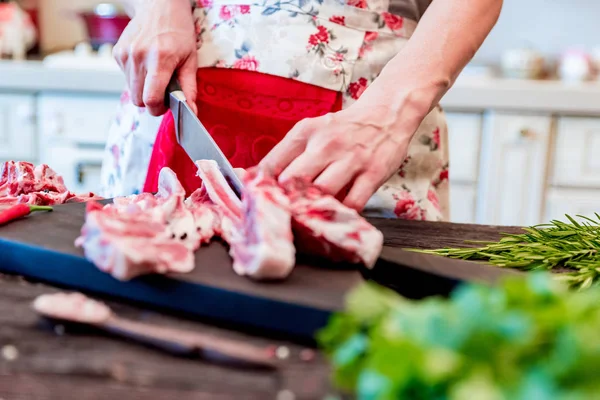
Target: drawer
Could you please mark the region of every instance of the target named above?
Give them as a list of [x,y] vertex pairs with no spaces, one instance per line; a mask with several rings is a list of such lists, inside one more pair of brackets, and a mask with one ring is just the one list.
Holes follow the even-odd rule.
[[563,117],[559,120],[552,168],[551,183],[556,186],[577,187],[600,187],[600,118]]
[[36,152],[35,138],[36,134],[35,107],[35,99],[34,95],[16,94],[0,94],[0,160],[5,161],[11,160],[35,162]]
[[98,95],[88,96],[77,94],[41,94],[38,101],[40,136],[43,145],[49,142],[93,143],[102,144],[106,141],[111,123],[115,117],[120,100],[118,95]]
[[470,113],[448,112],[446,114],[448,126],[449,146],[450,172],[450,181],[471,183],[477,181],[479,156],[482,127],[482,115],[478,113]]
[[457,223],[476,223],[476,218],[475,210],[476,208],[477,190],[475,185],[463,184],[451,182],[449,187],[450,207],[450,222]]
[[596,220],[595,213],[600,213],[600,189],[596,190],[588,189],[561,189],[553,188],[548,191],[546,199],[546,204],[544,218],[545,223],[555,220],[568,221],[565,215],[567,214],[574,218],[578,215],[583,215]]

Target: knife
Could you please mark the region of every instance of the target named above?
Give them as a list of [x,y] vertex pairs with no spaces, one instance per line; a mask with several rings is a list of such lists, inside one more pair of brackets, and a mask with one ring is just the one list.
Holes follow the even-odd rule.
[[171,111],[173,115],[175,123],[177,141],[184,149],[188,155],[194,162],[198,160],[212,160],[216,161],[221,171],[232,187],[237,196],[241,197],[243,185],[241,181],[235,172],[233,167],[223,153],[204,126],[202,124],[187,102],[185,96],[175,75],[174,75],[167,87],[165,99],[165,104]]
[[427,254],[396,248],[384,246],[377,263],[371,270],[361,269],[364,278],[371,280],[388,287],[408,298],[417,299],[438,295],[447,296],[459,285],[463,283],[472,283],[493,286],[505,277],[524,276],[524,273],[510,269],[505,269],[486,264],[471,261],[459,260],[435,255]]
[[40,295],[32,305],[34,310],[53,325],[61,324],[76,329],[80,327],[92,329],[153,347],[177,356],[192,358],[202,358],[224,364],[245,368],[278,369],[279,363],[270,347],[255,346],[238,340],[231,340],[198,332],[173,328],[127,319],[117,315],[108,305],[92,300],[81,294],[75,293],[68,294],[62,293]]

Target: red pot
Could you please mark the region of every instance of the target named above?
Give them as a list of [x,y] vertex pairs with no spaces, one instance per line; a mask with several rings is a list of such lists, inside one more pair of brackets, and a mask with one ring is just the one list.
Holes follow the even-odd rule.
[[77,14],[84,20],[91,45],[95,47],[106,43],[115,45],[120,36],[130,21],[130,19],[126,14],[110,12],[105,13],[99,12],[99,6],[93,12],[81,12]]

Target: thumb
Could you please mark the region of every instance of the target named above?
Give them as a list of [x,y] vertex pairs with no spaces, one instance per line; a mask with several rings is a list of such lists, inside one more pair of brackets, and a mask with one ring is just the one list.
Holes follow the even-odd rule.
[[178,78],[180,85],[188,103],[194,112],[197,115],[197,107],[196,103],[197,93],[197,72],[198,64],[196,56],[196,52],[194,52],[183,63],[178,70]]

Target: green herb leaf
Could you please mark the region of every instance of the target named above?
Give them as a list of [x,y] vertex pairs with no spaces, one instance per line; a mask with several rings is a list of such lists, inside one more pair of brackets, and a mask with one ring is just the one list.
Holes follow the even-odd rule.
[[448,248],[433,250],[412,250],[451,258],[486,262],[500,267],[521,269],[525,271],[536,270],[545,270],[562,274],[566,274],[570,278],[561,277],[560,279],[568,281],[573,288],[584,289],[597,285],[600,278],[600,215],[596,214],[596,220],[583,216],[577,216],[584,221],[579,222],[569,215],[566,216],[570,223],[555,220],[550,223],[532,227],[524,228],[525,233],[520,235],[506,234],[497,242],[467,242],[483,244],[479,248]]
[[[493,400],[563,400],[597,398],[600,391],[600,380],[596,379],[600,364],[600,290],[593,289],[573,291],[555,280],[546,272],[535,272],[524,277],[507,279],[492,287],[470,284],[459,286],[448,299],[432,297],[419,301],[408,301],[395,293],[372,284],[367,284],[350,294],[346,311],[335,315],[328,326],[319,334],[321,344],[332,361],[336,385],[340,388],[352,391],[359,400],[411,399],[416,400],[486,399]],[[584,279],[580,286],[586,285],[596,275],[595,266]]]

